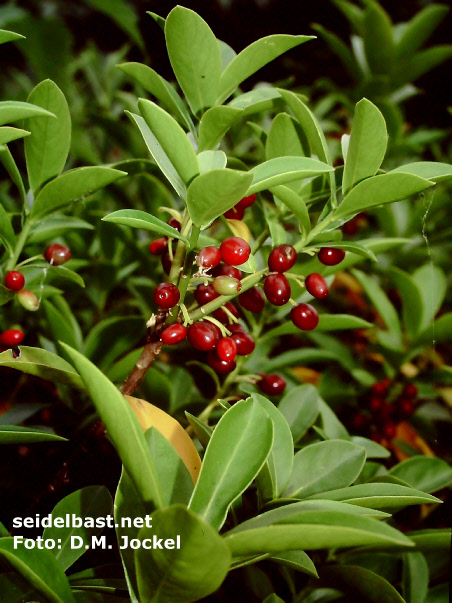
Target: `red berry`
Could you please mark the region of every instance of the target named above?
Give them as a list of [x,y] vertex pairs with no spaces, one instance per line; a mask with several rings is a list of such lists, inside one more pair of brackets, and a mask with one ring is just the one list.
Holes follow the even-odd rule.
[[66,246],[55,243],[48,246],[44,254],[45,258],[50,264],[58,266],[65,263],[71,259],[71,253],[70,249]]
[[251,250],[249,244],[241,238],[237,237],[229,237],[222,242],[220,246],[221,258],[226,263],[234,266],[243,264],[248,260]]
[[228,219],[242,220],[244,218],[245,212],[245,208],[237,206],[236,204],[236,206],[228,210],[224,213],[224,217]]
[[17,329],[10,329],[3,332],[0,336],[0,345],[4,346],[8,348],[16,346],[20,344],[24,338],[24,334],[21,330]]
[[230,318],[223,308],[225,308],[230,311],[235,318],[239,319],[239,312],[236,306],[231,302],[226,302],[223,307],[219,308],[212,313],[212,316],[217,320],[223,324],[228,325],[230,321]]
[[193,323],[188,329],[187,336],[190,343],[194,348],[203,351],[208,351],[215,348],[220,338],[220,333],[218,328],[210,322],[206,321]]
[[163,255],[167,250],[167,238],[163,237],[157,239],[150,243],[149,248],[150,253],[154,255]]
[[181,223],[175,218],[173,217],[168,220],[167,224],[180,232],[181,230]]
[[293,246],[289,245],[281,245],[274,248],[270,253],[268,260],[268,265],[271,272],[277,272],[281,273],[285,272],[289,270],[293,267],[296,262],[297,257],[297,253]]
[[264,282],[264,292],[267,299],[272,305],[281,306],[285,304],[290,300],[291,290],[289,282],[283,274],[277,273],[275,274],[271,274],[267,276]]
[[12,291],[19,291],[23,288],[25,283],[25,279],[22,273],[18,271],[11,271],[6,274],[5,280],[5,286]]
[[194,293],[194,297],[199,305],[203,305],[213,300],[219,296],[215,291],[213,287],[210,283],[206,285],[202,283],[202,284],[198,285]]
[[219,342],[216,349],[217,354],[220,360],[227,362],[230,362],[234,360],[237,354],[237,346],[235,340],[231,337],[223,337]]
[[180,297],[180,293],[178,289],[174,284],[170,283],[160,283],[155,289],[153,295],[154,302],[161,308],[167,309],[171,308],[176,305],[179,301]]
[[371,388],[372,394],[375,396],[383,398],[388,394],[389,384],[390,386],[390,380],[388,379],[384,379],[384,380],[374,383]]
[[240,292],[242,287],[241,282],[237,279],[233,277],[227,276],[219,276],[214,279],[213,283],[213,287],[216,293],[220,295],[235,295]]
[[385,438],[391,440],[396,434],[396,426],[392,421],[388,421],[382,426],[381,430]]
[[252,205],[256,201],[257,195],[258,194],[252,194],[241,199],[236,206],[236,208],[244,209],[244,210]]
[[397,404],[397,414],[401,420],[410,418],[414,414],[416,407],[412,399],[401,399]]
[[411,399],[417,398],[418,390],[417,386],[412,383],[406,383],[403,389],[403,393],[404,397]]
[[260,313],[263,309],[265,305],[265,300],[264,296],[261,291],[258,287],[252,287],[243,293],[239,295],[238,300],[242,307],[251,312],[256,313]]
[[207,361],[209,365],[217,374],[222,375],[226,375],[232,372],[236,368],[236,364],[235,359],[228,361],[222,360],[218,355],[216,350],[212,350],[208,352]]
[[292,308],[290,315],[291,320],[296,327],[302,330],[308,331],[312,330],[316,328],[319,322],[319,316],[315,308],[309,304],[302,303]]
[[385,403],[384,404],[384,399],[380,397],[372,397],[369,404],[369,409],[374,413],[379,413],[383,410]]
[[328,294],[328,288],[327,284],[324,279],[321,275],[316,273],[312,273],[306,277],[305,282],[306,290],[314,297],[318,299],[324,299]]
[[276,374],[270,374],[268,375],[263,375],[261,379],[256,383],[261,390],[261,391],[268,395],[280,395],[284,392],[286,385],[286,381],[280,376]]
[[[237,348],[237,355],[246,356],[253,352],[255,348],[255,342],[250,334],[243,330],[236,330],[232,332],[231,337],[235,341]],[[234,325],[227,327],[232,331],[231,327]]]
[[358,430],[362,430],[369,426],[369,421],[369,417],[368,417],[362,413],[358,413],[352,417],[351,424],[354,429]]
[[337,265],[342,262],[345,256],[345,251],[341,249],[324,247],[325,248],[321,248],[318,254],[318,258],[321,263],[328,266],[333,266]]
[[217,247],[213,246],[208,246],[200,250],[196,262],[199,267],[208,268],[213,268],[219,265],[221,260],[221,255],[220,251]]
[[161,259],[162,267],[165,273],[165,274],[169,275],[171,270],[172,265],[172,261],[170,255],[168,251],[167,251],[162,255]]
[[37,311],[39,308],[39,301],[35,294],[29,290],[23,289],[17,293],[17,299],[20,304],[27,310],[32,311]]
[[242,276],[242,272],[235,267],[227,264],[221,264],[215,268],[212,272],[212,276],[216,277],[219,276],[228,276],[236,278],[241,281]]
[[164,344],[169,345],[173,345],[179,343],[184,340],[187,334],[187,328],[183,324],[177,323],[169,326],[161,333],[161,339]]
[[228,330],[232,332],[245,332],[245,330],[243,326],[239,323],[232,323],[232,324],[228,326]]

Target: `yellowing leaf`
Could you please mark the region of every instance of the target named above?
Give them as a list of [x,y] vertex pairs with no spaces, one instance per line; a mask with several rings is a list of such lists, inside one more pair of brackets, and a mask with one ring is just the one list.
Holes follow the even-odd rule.
[[245,223],[240,220],[231,219],[227,219],[228,226],[235,236],[239,237],[246,241],[249,245],[251,237],[250,232],[248,227]]

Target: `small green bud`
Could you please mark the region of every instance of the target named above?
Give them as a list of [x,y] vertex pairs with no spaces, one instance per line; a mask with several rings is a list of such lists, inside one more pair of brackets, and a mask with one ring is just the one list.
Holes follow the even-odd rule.
[[240,281],[236,278],[230,276],[222,275],[215,278],[213,282],[213,287],[214,291],[220,295],[235,295],[241,291],[242,285]]
[[26,310],[33,311],[37,311],[39,308],[39,302],[35,294],[30,291],[31,290],[23,289],[17,293],[17,298],[19,302]]

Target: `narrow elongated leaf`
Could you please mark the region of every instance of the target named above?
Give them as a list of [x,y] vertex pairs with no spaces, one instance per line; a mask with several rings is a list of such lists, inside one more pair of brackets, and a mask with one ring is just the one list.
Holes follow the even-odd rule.
[[68,441],[64,438],[55,434],[28,427],[22,427],[14,425],[0,425],[0,444],[17,444],[38,442],[51,441]]
[[238,203],[246,194],[254,176],[250,173],[237,171],[226,168],[224,169],[215,169],[199,176],[192,182],[187,191],[187,207],[191,218],[194,224],[202,229],[207,227],[218,217]]
[[11,223],[10,219],[7,213],[0,203],[0,239],[5,247],[8,251],[11,256],[15,246],[16,237],[13,229]]
[[92,166],[88,167],[76,168],[64,173],[45,185],[40,191],[35,199],[31,212],[31,218],[35,220],[64,207],[70,203],[77,200],[83,199],[95,191],[106,186],[127,175],[125,172],[101,166]]
[[5,145],[0,146],[0,163],[2,163],[5,169],[13,182],[17,187],[23,201],[26,197],[26,192],[20,172],[10,151],[6,144]]
[[271,560],[279,564],[296,570],[318,578],[318,574],[314,564],[308,555],[304,551],[298,550],[300,551],[289,551],[285,553],[280,553],[271,557]]
[[221,75],[218,93],[217,104],[223,103],[242,82],[264,66],[282,54],[299,45],[314,38],[314,36],[271,35],[260,39],[248,46],[235,57],[229,64]]
[[22,39],[25,37],[22,35],[11,31],[0,29],[0,44],[3,44],[13,40]]
[[311,158],[301,157],[278,157],[262,163],[251,169],[248,173],[253,174],[254,178],[249,190],[249,194],[255,193],[275,186],[281,184],[304,178],[315,176],[322,173],[333,172],[333,168],[324,163]]
[[236,120],[241,116],[242,109],[228,106],[216,106],[207,110],[202,117],[199,125],[198,152],[210,149],[214,149],[224,136]]
[[429,570],[427,562],[424,556],[421,552],[412,552],[404,554],[403,559],[402,590],[404,597],[406,603],[425,603],[429,581]]
[[447,181],[452,178],[452,166],[449,164],[438,162],[431,162],[426,161],[422,162],[416,162],[404,165],[394,169],[387,173],[396,173],[401,172],[408,173],[419,176],[428,180],[432,180],[436,183]]
[[138,25],[138,17],[136,12],[130,4],[124,0],[84,0],[89,4],[96,9],[109,16],[116,24],[119,28],[126,32],[135,43],[143,50],[144,48],[144,44]]
[[60,174],[64,167],[69,152],[71,140],[71,118],[68,105],[65,96],[58,86],[52,80],[45,80],[33,89],[27,101],[43,108],[54,114],[57,118],[51,120],[41,117],[31,117],[25,121],[25,128],[31,132],[31,136],[25,140],[25,153],[28,177],[31,189],[35,193],[44,183]]
[[60,214],[55,214],[36,223],[32,228],[29,236],[27,240],[28,243],[43,243],[60,236],[68,230],[79,229],[94,230],[94,226],[88,222],[72,216],[68,216]]
[[319,396],[317,389],[312,385],[308,384],[304,384],[293,389],[286,394],[280,402],[278,408],[288,422],[295,443],[299,441],[315,421],[319,413],[319,406],[318,402]]
[[366,59],[371,71],[375,74],[386,74],[391,71],[394,61],[395,50],[392,32],[392,24],[388,15],[380,5],[375,3],[368,6],[365,11],[364,18],[364,46]]
[[306,237],[311,229],[310,217],[305,203],[301,197],[296,192],[285,186],[281,185],[270,188],[270,192],[287,206],[297,219],[300,225],[302,235]]
[[103,221],[115,223],[150,231],[155,232],[164,236],[183,240],[188,243],[188,240],[183,236],[178,231],[161,220],[146,212],[139,210],[125,209],[113,212],[102,218]]
[[273,439],[273,425],[267,414],[258,403],[250,400],[237,403],[223,415],[216,427],[208,444],[197,483],[188,507],[217,529],[223,525],[229,506],[249,485],[262,468],[272,447]]
[[416,51],[421,48],[444,18],[448,11],[447,5],[439,4],[430,4],[415,14],[413,18],[407,23],[400,38],[396,44],[396,54],[398,59],[409,56]]
[[430,325],[441,306],[445,295],[447,287],[446,278],[443,272],[439,267],[430,264],[426,264],[419,268],[413,273],[412,277],[417,285],[422,297],[423,307],[421,323],[419,329],[421,331],[425,329]]
[[175,75],[192,111],[196,115],[215,105],[222,67],[220,50],[216,38],[207,23],[195,12],[181,6],[176,6],[168,15],[165,25],[165,35],[169,58]]
[[[80,351],[81,351],[83,344],[81,330],[74,316],[68,316],[68,313],[61,308],[54,305],[48,300],[42,300],[42,306],[45,312],[50,331],[51,334],[55,342],[60,340]],[[69,314],[72,314],[69,308]]]
[[427,503],[438,503],[443,501],[431,495],[412,488],[392,483],[375,482],[371,483],[355,485],[348,488],[343,488],[325,492],[311,496],[310,500],[320,499],[319,498],[346,502],[375,509],[384,508],[402,507],[412,505]]
[[124,397],[108,379],[87,359],[77,351],[62,343],[63,347],[81,376],[101,418],[120,457],[126,470],[131,478],[141,499],[145,502],[152,502],[157,508],[161,506],[162,501],[157,474],[139,423]]
[[346,44],[342,41],[340,37],[318,24],[315,24],[311,26],[315,31],[319,33],[333,52],[340,60],[347,71],[349,76],[357,83],[363,75],[362,69],[354,55]]
[[337,589],[356,600],[369,602],[379,603],[383,601],[389,603],[406,603],[395,588],[385,579],[379,575],[363,567],[351,565],[334,565],[336,566],[323,568],[320,573],[320,579],[329,586]]
[[156,533],[163,542],[171,541],[175,548],[176,536],[180,538],[180,546],[172,550],[153,548],[140,548],[135,552],[140,600],[156,603],[165,603],[169,601],[176,603],[188,603],[200,600],[217,590],[227,575],[231,557],[226,543],[210,525],[181,505],[175,505],[166,509],[155,512],[152,517],[152,528],[143,527],[139,532],[138,537],[143,542],[149,538],[151,542]]
[[29,136],[30,132],[20,129],[6,126],[4,127],[0,127],[0,145],[6,144],[14,140],[25,137]]
[[388,138],[384,117],[376,106],[367,99],[362,99],[356,106],[343,175],[342,188],[344,196],[359,182],[376,174],[383,160],[386,150]]
[[398,477],[411,486],[418,489],[429,493],[437,491],[452,484],[452,469],[444,460],[434,457],[418,456],[414,456],[398,464],[389,471],[389,474]]
[[393,83],[397,88],[407,84],[411,83],[426,73],[432,70],[438,65],[452,57],[452,44],[444,44],[435,46],[419,52],[414,55],[401,60],[396,63],[396,68],[393,73],[392,77]]
[[27,102],[13,101],[0,101],[0,126],[9,123],[35,116],[45,116],[52,119],[55,119],[55,115],[51,112],[45,109]]
[[209,426],[201,421],[196,417],[185,411],[185,414],[196,436],[200,442],[203,447],[206,448],[214,430]]

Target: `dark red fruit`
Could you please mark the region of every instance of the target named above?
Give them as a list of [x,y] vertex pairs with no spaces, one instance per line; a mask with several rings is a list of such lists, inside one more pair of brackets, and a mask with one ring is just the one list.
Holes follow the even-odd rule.
[[16,292],[21,290],[24,286],[25,282],[25,279],[22,273],[18,271],[11,271],[6,274],[5,280],[5,284],[6,288]]
[[167,251],[167,238],[163,237],[157,239],[150,243],[149,248],[150,253],[157,256],[162,255]]
[[203,351],[213,350],[216,346],[220,338],[220,332],[218,328],[210,322],[206,321],[193,323],[188,329],[187,336],[189,341],[194,348]]
[[234,360],[237,354],[237,347],[236,343],[232,337],[223,337],[219,342],[216,349],[217,354],[220,360],[227,362],[230,362]]
[[297,253],[295,249],[290,245],[285,244],[276,247],[271,251],[268,260],[268,265],[271,272],[277,272],[281,273],[285,272],[289,270],[293,267],[296,262],[297,257]]
[[316,328],[319,322],[319,316],[315,308],[309,304],[303,303],[292,308],[290,315],[291,320],[296,327],[302,330],[308,331],[312,330]]
[[227,264],[221,264],[215,268],[212,272],[212,276],[216,277],[219,276],[230,276],[239,280],[241,280],[242,276],[242,272],[235,267]]
[[241,238],[237,237],[229,237],[222,242],[220,246],[221,258],[227,264],[235,266],[243,264],[248,260],[251,250],[249,244]]
[[244,210],[249,207],[256,201],[257,195],[258,194],[252,194],[241,199],[235,207],[239,208]]
[[316,273],[312,273],[306,277],[305,282],[306,290],[314,297],[318,299],[324,299],[328,294],[328,286],[324,279],[321,275]]
[[412,399],[416,398],[418,394],[418,390],[417,386],[412,383],[406,383],[404,386],[402,395],[407,398]]
[[221,255],[220,251],[217,247],[213,246],[208,246],[200,250],[196,262],[199,267],[208,268],[213,268],[219,265],[221,260]]
[[153,295],[154,302],[161,308],[166,309],[172,308],[174,306],[179,302],[180,297],[180,293],[178,289],[174,284],[170,283],[160,283],[155,289]]
[[16,346],[20,344],[24,338],[24,334],[21,330],[17,329],[10,329],[3,332],[0,336],[0,345],[4,346],[8,348]]
[[165,274],[169,275],[171,270],[172,262],[170,255],[168,251],[166,251],[162,256],[161,260],[163,271],[164,269]]
[[351,421],[351,425],[354,429],[358,430],[362,430],[367,428],[369,425],[369,417],[362,413],[357,413],[352,417]]
[[391,439],[395,437],[396,433],[396,425],[391,421],[387,421],[382,427],[381,429],[382,433],[386,439]]
[[227,276],[219,276],[214,279],[213,283],[213,287],[216,293],[220,295],[235,295],[240,292],[242,286],[241,281],[233,277]]
[[232,332],[245,332],[245,330],[243,326],[239,323],[234,323],[228,326],[228,330]]
[[402,420],[410,418],[414,413],[416,409],[415,402],[414,404],[413,399],[403,399],[397,402],[397,414],[401,421]]
[[195,299],[199,305],[203,305],[211,301],[219,296],[215,291],[213,287],[210,283],[206,285],[202,283],[196,289],[194,293]]
[[161,338],[162,342],[166,345],[173,345],[179,343],[184,340],[187,334],[187,328],[183,324],[177,323],[169,326],[161,333]]
[[231,334],[231,338],[235,341],[237,348],[237,355],[246,356],[253,352],[255,348],[255,342],[250,334],[243,330],[236,330]]
[[390,379],[385,379],[377,382],[372,385],[371,390],[373,395],[378,397],[385,398],[388,393],[390,383]]
[[385,405],[384,399],[380,397],[372,397],[369,404],[369,409],[374,413],[380,413],[383,409]]
[[256,383],[261,391],[268,395],[280,395],[284,392],[286,385],[286,381],[280,376],[276,374],[270,374],[266,375],[262,375],[262,378]]
[[209,365],[217,374],[222,375],[226,375],[232,372],[236,368],[236,364],[235,360],[226,361],[221,359],[218,355],[216,350],[210,350],[207,356],[207,361]]
[[265,305],[265,299],[263,294],[258,287],[252,287],[252,288],[239,295],[238,298],[240,305],[247,310],[256,313],[260,313],[263,309]]
[[318,258],[321,263],[328,266],[333,266],[337,265],[342,262],[345,256],[345,251],[341,249],[324,247],[325,248],[321,248],[318,254]]
[[235,318],[239,319],[239,312],[236,306],[231,302],[226,302],[224,306],[219,308],[212,313],[212,316],[217,320],[223,324],[228,325],[230,321],[230,318],[226,312],[224,311],[223,307],[229,310]]
[[281,306],[285,304],[289,301],[291,293],[290,285],[288,279],[283,274],[278,273],[274,274],[271,274],[267,276],[264,282],[264,292],[267,299],[272,305]]
[[48,246],[44,254],[46,260],[51,264],[56,266],[61,265],[65,263],[71,259],[71,253],[70,249],[66,246],[55,243]]
[[175,218],[173,217],[168,220],[167,224],[180,232],[181,230],[181,223]]
[[245,208],[239,207],[237,204],[236,206],[228,210],[224,213],[224,217],[228,219],[242,220],[244,218],[245,212]]

